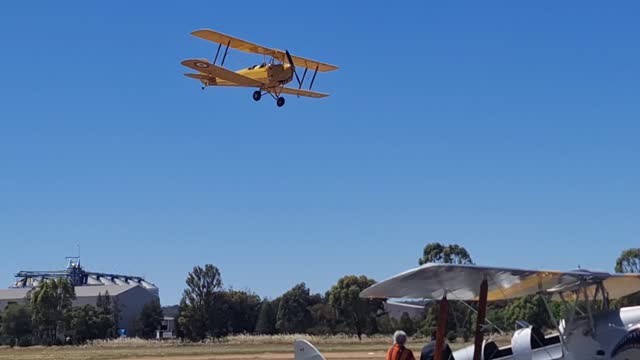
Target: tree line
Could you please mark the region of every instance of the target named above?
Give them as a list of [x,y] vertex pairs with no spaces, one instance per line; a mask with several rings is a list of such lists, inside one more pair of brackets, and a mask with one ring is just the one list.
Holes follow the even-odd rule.
[[274,299],[262,298],[251,292],[223,289],[220,271],[214,265],[208,264],[203,267],[196,266],[186,279],[187,287],[184,291],[179,307],[177,323],[178,336],[194,341],[234,334],[261,334],[265,335],[303,333],[316,334],[328,334],[347,333],[359,336],[378,332],[377,317],[383,313],[383,301],[377,300],[359,299],[359,293],[376,282],[364,276],[345,276],[325,294],[312,294],[306,283],[299,283],[280,296]]
[[[412,316],[405,312],[397,319],[389,315],[381,299],[360,299],[359,293],[376,282],[365,276],[348,275],[341,278],[324,294],[313,294],[304,282],[297,284],[283,294],[273,299],[263,298],[252,292],[224,288],[220,270],[210,263],[203,267],[197,266],[188,274],[176,318],[177,336],[185,340],[196,341],[236,334],[259,334],[266,335],[304,333],[318,335],[349,334],[360,338],[364,335],[389,334],[400,328],[409,334],[429,336],[436,328],[438,311],[436,302],[427,303],[421,316]],[[10,303],[0,315],[0,334],[9,339],[9,345],[80,343],[90,340],[116,338],[120,314],[120,304],[106,292],[99,295],[95,305],[71,306],[75,296],[74,288],[66,278],[43,281],[23,303]],[[507,301],[491,303],[488,309],[488,320],[497,328],[510,331],[517,319],[545,327],[554,327],[542,298],[535,295]],[[474,264],[470,254],[464,247],[454,244],[431,243],[424,247],[419,264],[434,263]],[[468,339],[472,336],[476,313],[461,302],[450,301],[446,336],[452,341],[458,338]],[[153,339],[162,322],[163,312],[158,299],[145,305],[136,321],[133,336]],[[640,249],[630,249],[623,252],[616,262],[616,272],[640,272]],[[640,303],[640,296],[636,294],[618,301],[618,307]],[[555,318],[562,318],[561,304],[551,303]]]
[[[427,337],[436,330],[438,311],[436,302],[427,303],[423,315],[411,317],[406,311],[398,319],[390,317],[386,311],[382,299],[361,299],[359,293],[376,282],[365,276],[348,275],[341,278],[325,294],[313,294],[304,283],[299,283],[275,299],[261,298],[255,293],[224,289],[220,270],[209,263],[203,268],[198,266],[189,274],[178,312],[178,336],[193,341],[233,334],[261,334],[265,335],[303,333],[318,335],[347,334],[358,336],[376,334],[390,334],[401,328],[410,335],[420,334]],[[511,300],[491,303],[488,309],[488,318],[495,330],[512,331],[516,320],[522,320],[546,328],[554,328],[553,322],[540,295],[532,295]],[[466,305],[460,302],[450,301],[446,336],[452,341],[459,338],[467,340],[472,336],[476,318],[475,312],[467,306],[478,307],[472,302]],[[454,244],[431,243],[424,247],[422,255],[418,260],[419,265],[430,263],[474,264],[471,255],[464,247]],[[616,272],[640,272],[640,249],[630,249],[623,252],[616,262]],[[616,303],[617,307],[640,303],[640,296],[632,295]],[[550,306],[555,319],[562,318],[564,309],[560,303],[551,302]]]

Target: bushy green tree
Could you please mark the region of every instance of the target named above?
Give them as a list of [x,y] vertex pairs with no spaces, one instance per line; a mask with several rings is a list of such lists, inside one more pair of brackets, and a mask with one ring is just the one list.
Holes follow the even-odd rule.
[[378,332],[379,334],[383,334],[388,335],[393,334],[396,330],[396,326],[391,318],[388,313],[385,313],[377,317],[376,320]]
[[514,325],[518,320],[523,320],[531,324],[544,328],[554,328],[555,326],[550,317],[541,295],[532,295],[518,298],[511,301],[509,303],[504,309],[504,316],[508,324]]
[[248,333],[253,333],[256,327],[258,316],[261,306],[261,300],[259,296],[253,293],[242,291],[232,290],[224,291],[225,301],[225,312],[227,315],[227,326],[228,332],[233,334]]
[[[449,301],[446,328],[447,334],[453,332],[460,337],[466,338],[470,336],[469,334],[473,332],[473,328],[475,325],[475,318],[470,310],[462,303],[454,301]],[[438,322],[439,312],[439,307],[438,302],[429,302],[425,307],[425,315],[420,325],[420,331],[424,336],[429,337],[436,331]]]
[[329,302],[335,309],[339,320],[344,323],[349,332],[356,335],[361,339],[362,335],[374,332],[377,330],[376,316],[383,311],[383,302],[379,299],[366,299],[359,297],[362,291],[375,283],[375,281],[364,276],[349,275],[339,279],[337,284],[332,287],[329,291]]
[[305,283],[299,283],[282,295],[280,300],[277,314],[276,329],[281,333],[291,334],[298,333],[304,333],[312,324],[312,316],[309,307],[312,299],[311,298],[310,292]]
[[419,258],[419,264],[423,265],[427,263],[440,263],[453,264],[474,265],[473,261],[467,250],[463,247],[456,244],[445,245],[439,242],[435,242],[426,245],[423,250],[423,254],[421,258]]
[[398,323],[397,327],[405,332],[408,336],[412,336],[416,333],[417,329],[417,327],[414,321],[408,313],[409,312],[403,312],[398,322]]
[[120,316],[119,312],[120,312],[117,302],[113,301],[108,291],[103,295],[99,292],[96,303],[96,313],[97,319],[96,324],[97,338],[102,339],[109,338],[113,338],[117,336],[117,320]]
[[38,287],[31,293],[32,317],[33,323],[40,338],[48,342],[62,341],[65,330],[68,326],[70,321],[70,311],[72,307],[72,302],[75,298],[75,291],[73,285],[65,278],[43,280]]
[[332,335],[336,333],[338,326],[338,321],[335,308],[328,303],[327,295],[326,297],[321,297],[321,300],[310,306],[309,309],[312,315],[314,325],[307,330],[311,335]]
[[156,330],[160,329],[163,318],[162,308],[159,299],[152,300],[144,305],[140,314],[135,322],[135,335],[140,338],[151,339],[156,337]]
[[260,310],[255,329],[255,333],[263,335],[271,335],[276,333],[277,305],[280,301],[272,301],[264,298],[261,305]]
[[99,338],[98,315],[98,310],[93,305],[85,305],[76,307],[71,310],[71,316],[70,327],[74,343],[84,343],[85,341]]
[[225,317],[222,311],[224,300],[224,296],[221,292],[222,286],[222,280],[220,272],[217,267],[207,263],[204,268],[197,265],[188,275],[186,281],[187,287],[184,291],[180,304],[180,314],[178,320],[180,332],[183,336],[193,341],[199,341],[211,336],[222,336],[226,330],[225,327]]
[[[615,271],[619,273],[640,273],[640,248],[631,248],[622,252],[621,255],[617,258],[615,266]],[[619,307],[623,307],[640,305],[640,293],[636,293],[624,297],[614,302],[614,306]]]
[[619,273],[640,273],[640,248],[632,248],[624,251],[622,253],[616,260],[615,271]]
[[21,339],[29,338],[32,334],[32,316],[31,305],[28,303],[20,303],[10,302],[5,308],[2,314],[0,325],[1,331],[3,335],[12,337],[14,339],[11,344],[20,343]]

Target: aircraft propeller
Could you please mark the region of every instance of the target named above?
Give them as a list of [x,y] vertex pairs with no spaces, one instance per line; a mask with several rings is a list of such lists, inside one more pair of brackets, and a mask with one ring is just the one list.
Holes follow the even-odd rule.
[[285,50],[285,51],[289,64],[291,67],[294,73],[300,88],[301,88],[302,84],[302,83],[298,75],[296,70],[295,65],[291,56],[291,55],[288,50]]

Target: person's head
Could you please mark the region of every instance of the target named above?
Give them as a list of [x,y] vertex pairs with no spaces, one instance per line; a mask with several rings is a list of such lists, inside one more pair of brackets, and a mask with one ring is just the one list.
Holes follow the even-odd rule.
[[431,340],[434,341],[436,340],[437,336],[436,331],[433,331],[431,334]]
[[405,345],[405,344],[407,340],[407,336],[405,332],[401,330],[399,330],[395,332],[393,336],[394,344]]

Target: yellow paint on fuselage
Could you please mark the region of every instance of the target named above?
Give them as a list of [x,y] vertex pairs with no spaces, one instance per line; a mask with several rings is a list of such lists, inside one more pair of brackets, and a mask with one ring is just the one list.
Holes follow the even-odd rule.
[[[267,84],[263,88],[271,88],[289,83],[293,78],[293,70],[289,64],[261,64],[235,71],[239,74]],[[217,79],[217,84],[222,85],[230,85],[233,83],[222,79]]]

